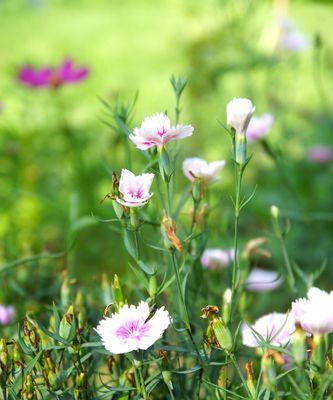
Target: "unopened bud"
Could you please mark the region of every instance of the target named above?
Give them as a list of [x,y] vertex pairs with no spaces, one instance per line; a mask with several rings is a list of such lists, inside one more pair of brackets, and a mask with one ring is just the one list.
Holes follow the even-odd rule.
[[293,340],[292,341],[292,352],[295,362],[299,367],[306,359],[306,334],[299,324],[296,324],[296,329],[292,336]]
[[245,365],[246,372],[247,376],[246,383],[250,393],[251,393],[252,398],[255,399],[257,398],[256,393],[256,381],[253,368],[253,363],[251,362],[247,362]]
[[279,208],[277,206],[273,205],[272,205],[270,209],[271,215],[274,219],[278,219],[279,217]]
[[246,136],[244,133],[240,133],[236,132],[235,135],[235,159],[236,163],[240,165],[244,165],[246,163],[247,155],[247,145]]
[[73,305],[71,305],[63,316],[60,323],[59,330],[59,335],[66,340],[69,338],[73,322],[74,322],[74,309]]
[[124,305],[124,298],[121,286],[119,279],[117,275],[115,275],[114,278],[113,285],[112,283],[113,297],[114,299],[117,307],[120,308]]

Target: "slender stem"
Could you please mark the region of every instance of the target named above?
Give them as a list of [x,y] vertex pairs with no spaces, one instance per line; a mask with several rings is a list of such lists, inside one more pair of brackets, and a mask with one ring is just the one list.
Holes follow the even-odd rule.
[[236,370],[249,397],[249,399],[252,399],[253,397],[247,385],[244,377],[242,373],[235,357],[232,353],[229,355],[232,362]]
[[148,399],[148,397],[144,381],[142,374],[141,367],[136,365],[136,362],[133,357],[132,363],[134,372],[134,374],[136,386],[138,393],[142,395],[144,399]]
[[172,205],[170,189],[170,183],[168,179],[166,182],[167,201],[167,212],[168,216],[171,216],[172,210]]
[[176,279],[177,286],[179,298],[180,298],[181,302],[182,309],[181,314],[183,314],[186,329],[190,331],[191,331],[190,323],[186,305],[185,300],[183,295],[181,281],[178,267],[176,257],[174,250],[171,250],[171,258],[174,271]]
[[171,257],[175,275],[177,284],[178,294],[181,301],[182,309],[181,315],[182,314],[183,314],[184,318],[185,327],[190,340],[197,354],[199,362],[202,368],[206,367],[205,366],[205,363],[203,359],[199,349],[196,343],[192,334],[189,317],[184,297],[183,296],[181,283],[179,271],[175,254],[173,250],[171,252]]
[[237,285],[236,278],[238,277],[239,271],[238,248],[238,238],[239,218],[241,207],[240,201],[241,187],[243,171],[243,167],[236,164],[235,171],[236,197],[235,195],[234,213],[235,217],[234,228],[234,256],[232,274],[232,293],[230,309],[231,311],[231,319],[233,315],[233,310],[235,294],[236,293]]

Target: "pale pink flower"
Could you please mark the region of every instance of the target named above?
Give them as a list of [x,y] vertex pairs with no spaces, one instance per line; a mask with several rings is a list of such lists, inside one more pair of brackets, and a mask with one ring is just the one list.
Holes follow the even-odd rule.
[[129,207],[139,207],[147,204],[149,200],[153,194],[149,192],[152,182],[154,178],[154,174],[150,173],[146,173],[139,175],[135,175],[130,171],[126,169],[122,169],[119,185],[119,191],[121,196],[116,198],[116,201],[122,205]]
[[239,133],[245,134],[250,121],[253,114],[255,110],[255,107],[249,99],[245,98],[235,98],[227,104],[227,123],[231,126]]
[[135,128],[133,132],[129,136],[130,140],[135,144],[138,149],[142,150],[146,150],[152,147],[156,146],[160,148],[170,141],[173,140],[182,139],[191,136],[193,132],[193,127],[190,125],[180,125],[172,126],[169,117],[164,113],[157,113],[153,115],[145,118],[139,128]]
[[312,286],[307,293],[307,298],[300,298],[292,303],[292,312],[296,322],[298,322],[305,331],[311,334],[318,334],[320,335],[333,332],[333,290],[329,293]]
[[193,158],[188,158],[183,161],[182,168],[185,175],[190,181],[194,181],[197,177],[205,182],[211,183],[219,179],[219,174],[222,169],[225,165],[226,161],[222,160],[209,163],[202,159],[195,157]]
[[10,306],[0,305],[0,325],[7,325],[11,323],[14,317],[15,311],[13,306]]
[[209,249],[206,249],[203,253],[201,257],[201,263],[203,267],[214,270],[217,269],[221,269],[225,268],[233,261],[234,257],[234,250],[232,249],[225,250],[218,248],[213,248]]
[[293,52],[300,52],[308,49],[310,45],[309,40],[304,34],[297,30],[296,26],[294,22],[285,18],[280,20],[281,34],[278,45],[281,49],[286,51]]
[[132,305],[130,306],[126,305],[121,308],[118,313],[111,314],[111,317],[104,317],[99,323],[95,330],[101,337],[104,347],[113,354],[122,354],[141,349],[145,350],[151,346],[164,335],[163,334],[170,324],[171,320],[169,313],[162,307],[157,310],[150,319],[150,312],[148,302],[141,301],[137,306]]
[[308,151],[308,159],[313,162],[316,163],[328,163],[332,161],[333,159],[333,150],[331,147],[323,145],[317,145],[313,147]]
[[253,142],[259,140],[267,134],[274,123],[274,117],[270,114],[266,113],[258,117],[254,116],[251,120],[248,126],[246,134],[247,139],[249,142]]
[[246,280],[245,286],[248,291],[259,292],[271,291],[277,288],[282,284],[283,280],[276,271],[270,271],[255,267],[251,271]]
[[279,346],[285,346],[291,341],[293,332],[295,331],[295,323],[293,318],[290,314],[272,313],[263,316],[256,321],[253,325],[243,324],[242,330],[243,344],[249,347],[259,347],[262,341],[268,342],[272,345]]

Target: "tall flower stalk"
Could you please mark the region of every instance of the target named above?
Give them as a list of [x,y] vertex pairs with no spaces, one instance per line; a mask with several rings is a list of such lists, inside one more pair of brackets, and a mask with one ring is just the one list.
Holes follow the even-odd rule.
[[234,255],[232,273],[231,288],[232,292],[230,308],[231,312],[231,318],[233,318],[233,313],[234,309],[240,270],[238,251],[238,241],[239,219],[241,210],[250,199],[243,202],[241,199],[241,191],[243,174],[250,159],[247,156],[247,147],[246,132],[255,109],[252,103],[249,99],[241,98],[235,98],[227,104],[227,122],[231,127],[231,133],[233,148],[233,153],[235,169],[235,188],[234,211]]

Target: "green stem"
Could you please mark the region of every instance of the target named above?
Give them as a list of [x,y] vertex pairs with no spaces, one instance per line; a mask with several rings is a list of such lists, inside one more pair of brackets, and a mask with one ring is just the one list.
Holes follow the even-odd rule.
[[287,281],[292,292],[295,292],[295,280],[289,255],[286,246],[283,236],[279,233],[277,236],[279,240],[281,247],[283,257],[287,271],[288,277]]
[[243,385],[246,390],[248,397],[249,395],[248,399],[252,399],[253,397],[249,389],[242,373],[235,357],[233,353],[229,354],[231,360],[241,380]]
[[180,298],[182,307],[181,314],[183,314],[185,326],[186,331],[198,357],[199,362],[202,368],[205,368],[205,363],[203,359],[199,349],[196,343],[192,334],[190,323],[190,321],[187,309],[186,304],[182,291],[181,281],[179,271],[175,254],[174,250],[171,250],[171,255],[172,263],[176,279],[179,298]]
[[183,316],[186,329],[187,330],[191,331],[190,322],[189,318],[185,301],[182,290],[181,280],[177,263],[176,256],[174,250],[171,250],[171,258],[177,285],[178,293],[182,308],[181,313]]
[[240,201],[241,189],[242,178],[243,172],[243,167],[236,164],[235,174],[236,194],[234,208],[235,221],[234,224],[234,256],[232,274],[232,293],[230,309],[231,319],[233,316],[233,310],[235,294],[237,289],[237,284],[236,280],[239,274],[238,246],[238,238],[239,218],[241,207]]
[[148,399],[148,397],[145,385],[144,380],[142,375],[141,366],[137,366],[135,359],[133,358],[132,362],[134,373],[135,381],[137,390],[139,394],[143,396],[143,399]]

